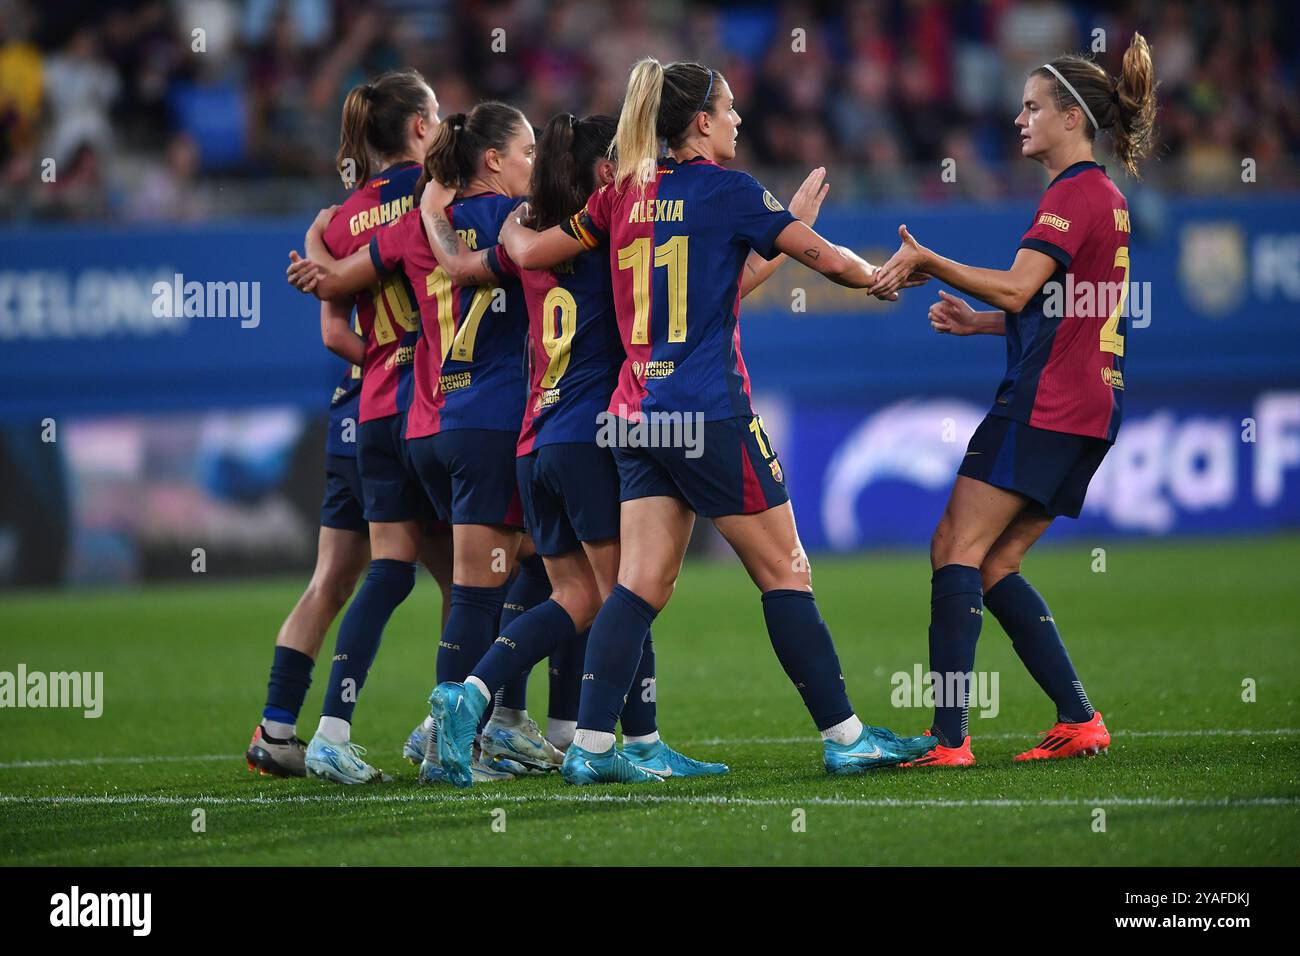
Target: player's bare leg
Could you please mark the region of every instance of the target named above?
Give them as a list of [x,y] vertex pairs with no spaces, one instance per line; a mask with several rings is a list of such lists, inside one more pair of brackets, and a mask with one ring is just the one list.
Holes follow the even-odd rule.
[[1015,759],[1021,761],[1095,755],[1106,751],[1111,739],[1100,714],[1093,710],[1062,641],[1053,615],[1040,595],[1020,573],[1023,558],[1054,520],[1036,506],[1029,506],[1016,517],[993,545],[981,566],[985,607],[994,614],[1012,641],[1017,654],[1056,708],[1057,723],[1051,730],[1043,732],[1041,742]]
[[[317,560],[310,582],[281,627],[275,646],[304,655],[314,664],[329,628],[352,593],[369,557],[369,545],[366,534],[323,526],[319,530]],[[287,681],[297,686],[279,690],[293,697],[290,708],[294,721],[283,720],[290,713],[278,714],[281,720],[263,716],[244,755],[249,770],[275,776],[303,776],[305,745],[296,734],[296,714],[307,688],[306,683],[278,673],[279,666],[273,668],[272,683]]]
[[453,537],[450,530],[425,536],[420,547],[420,561],[426,568],[438,586],[441,594],[440,629],[445,628],[447,618],[450,612],[451,589],[453,573]]
[[623,502],[620,509],[620,531],[621,553],[617,579],[617,584],[631,591],[657,611],[662,610],[670,599],[680,572],[695,521],[695,515],[682,499],[666,496],[655,496]]
[[737,554],[762,595],[764,614],[773,648],[822,735],[824,764],[829,773],[846,774],[902,762],[929,750],[934,742],[920,738],[901,738],[885,728],[863,726],[849,702],[831,635],[817,608],[812,591],[811,566],[800,544],[791,504],[787,502],[759,513],[716,518],[713,522]]
[[812,591],[811,568],[799,541],[791,503],[785,503],[756,514],[727,516],[714,519],[715,526],[732,547],[757,587],[764,593],[779,589]]
[[284,622],[277,637],[276,645],[292,648],[314,659],[318,657],[327,631],[353,592],[370,556],[367,535],[323,526],[319,530],[317,561],[309,584]]

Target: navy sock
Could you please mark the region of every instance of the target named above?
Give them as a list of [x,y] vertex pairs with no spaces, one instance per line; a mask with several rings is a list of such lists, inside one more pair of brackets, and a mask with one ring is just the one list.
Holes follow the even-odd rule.
[[995,617],[1012,640],[1014,649],[1030,673],[1055,704],[1059,721],[1075,723],[1090,721],[1094,712],[1065,648],[1049,608],[1034,587],[1020,573],[1012,573],[1001,580],[984,595],[984,604]]
[[656,710],[656,686],[655,659],[651,633],[647,632],[643,645],[640,663],[621,715],[620,722],[623,734],[636,737],[649,735],[657,731]]
[[562,721],[576,721],[578,716],[582,673],[589,634],[589,629],[578,635],[575,639],[557,648],[550,657],[548,719]]
[[763,611],[771,643],[782,666],[801,696],[818,729],[825,730],[850,718],[853,714],[831,635],[817,607],[812,592],[780,588],[762,594]]
[[645,637],[657,613],[647,602],[622,585],[616,585],[598,613],[591,628],[584,665],[577,727],[587,730],[613,733],[638,668]]
[[463,682],[473,667],[486,652],[496,636],[496,627],[505,594],[505,587],[475,587],[453,584],[450,615],[439,644],[436,670],[438,683],[450,682]]
[[[504,634],[512,622],[523,613],[538,606],[549,598],[552,589],[542,559],[538,554],[520,560],[520,569],[508,589],[502,611],[498,634]],[[510,677],[496,694],[495,704],[517,710],[526,710],[529,668]]]
[[267,719],[288,724],[295,724],[310,685],[314,661],[311,657],[293,648],[276,645],[263,715]]
[[388,559],[376,559],[371,562],[366,576],[341,623],[335,645],[335,651],[322,712],[324,716],[338,717],[350,722],[359,693],[377,653],[385,627],[393,612],[412,590],[415,579],[415,564]]
[[558,646],[576,640],[576,632],[572,619],[562,606],[553,600],[548,599],[515,619],[493,643],[491,647],[473,668],[472,675],[483,681],[489,691],[494,692],[509,679],[521,673],[527,675],[535,664],[546,657]]
[[929,633],[930,669],[939,685],[935,687],[936,706],[932,732],[943,746],[960,747],[968,733],[968,701],[977,644],[982,622],[982,583],[979,568],[953,564],[937,569],[932,576],[931,621]]

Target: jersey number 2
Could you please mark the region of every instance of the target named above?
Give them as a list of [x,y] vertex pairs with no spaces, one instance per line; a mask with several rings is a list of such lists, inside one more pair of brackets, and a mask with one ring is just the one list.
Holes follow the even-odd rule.
[[1101,330],[1099,347],[1101,352],[1108,352],[1122,357],[1124,353],[1124,336],[1118,332],[1120,319],[1124,309],[1128,292],[1130,271],[1129,247],[1121,246],[1115,252],[1114,267],[1123,267],[1122,285],[1117,303]]

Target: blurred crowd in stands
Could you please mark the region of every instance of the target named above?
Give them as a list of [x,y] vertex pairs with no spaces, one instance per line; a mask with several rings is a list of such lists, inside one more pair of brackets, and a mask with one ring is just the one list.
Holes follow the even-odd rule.
[[[1291,0],[1135,0],[1098,4],[1060,0],[864,0],[738,4],[660,0],[483,0],[0,0],[0,219],[197,220],[221,216],[297,214],[342,193],[333,165],[342,99],[351,86],[390,67],[415,66],[431,81],[446,114],[491,97],[517,104],[539,127],[556,111],[617,113],[629,68],[640,56],[698,60],[724,71],[743,119],[737,162],[783,195],[815,164],[830,167],[834,201],[903,202],[987,200],[1036,194],[1043,186],[1039,168],[1020,159],[1013,122],[1026,72],[1063,51],[1092,52],[1113,74],[1134,28],[1150,39],[1160,87],[1161,149],[1147,177],[1153,189],[1220,194],[1242,189],[1242,160],[1254,159],[1258,188],[1300,189],[1295,160],[1300,151],[1300,32],[1285,26],[1296,8]],[[944,159],[954,159],[955,183],[941,176]]]

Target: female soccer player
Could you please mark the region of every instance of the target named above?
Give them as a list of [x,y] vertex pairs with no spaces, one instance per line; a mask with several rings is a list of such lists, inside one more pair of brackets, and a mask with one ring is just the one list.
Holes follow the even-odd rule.
[[[551,599],[514,620],[462,684],[443,684],[435,691],[434,710],[442,715],[461,713],[440,736],[440,763],[454,782],[466,783],[474,727],[494,688],[513,672],[525,672],[546,655],[585,644],[577,635],[587,629],[617,581],[619,498],[618,473],[611,451],[598,444],[598,433],[625,355],[618,336],[609,266],[603,253],[587,252],[551,270],[522,271],[521,277],[529,307],[532,387],[518,446],[518,479],[527,521],[555,588]],[[539,232],[559,223],[597,188],[613,181],[614,165],[607,157],[617,127],[614,118],[597,116],[581,119],[561,113],[551,120],[539,141],[530,192],[528,227]],[[639,666],[619,721],[624,733],[624,753],[638,766],[665,777],[726,773],[725,764],[698,762],[671,749],[659,737],[655,711],[653,642],[648,631]],[[437,238],[439,258],[456,282],[480,282],[492,274],[485,252],[470,253],[441,212],[449,197],[447,188],[431,182],[420,197],[426,232]],[[804,221],[813,222],[826,193],[823,168],[809,175],[791,206]],[[741,289],[742,297],[774,271],[784,256],[768,261],[751,252],[753,267]],[[581,670],[574,677],[575,691],[580,687]],[[468,706],[455,706],[461,696]]]
[[[410,281],[424,330],[415,350],[415,386],[406,428],[407,449],[424,489],[454,530],[452,610],[438,650],[438,682],[463,680],[496,636],[507,583],[522,537],[522,510],[516,487],[514,458],[527,389],[524,373],[527,312],[518,282],[507,267],[476,288],[456,289],[435,258],[416,209],[375,235],[368,252],[340,261],[316,248],[308,258],[321,267],[315,292],[326,298],[362,287],[390,275]],[[489,101],[445,120],[438,128],[424,160],[425,178],[455,183],[460,194],[448,214],[471,248],[494,248],[500,224],[528,188],[534,145],[532,127],[517,108]],[[539,764],[558,764],[561,755],[538,735],[524,742],[520,733],[516,742]],[[421,781],[430,782],[441,774],[435,760],[421,765]],[[475,765],[479,779],[497,779],[484,767]]]
[[[621,480],[619,581],[603,604],[590,632],[575,743],[567,750],[562,772],[570,783],[661,781],[614,748],[614,727],[635,673],[644,636],[672,593],[697,512],[710,518],[736,551],[763,596],[764,613],[775,651],[822,733],[825,765],[832,773],[851,773],[920,756],[935,743],[925,738],[902,739],[887,730],[862,726],[849,703],[830,633],[817,610],[778,460],[750,405],[748,376],[739,349],[738,300],[750,250],[768,260],[781,251],[843,286],[870,288],[875,269],[849,250],[831,244],[791,215],[752,177],[719,165],[733,159],[739,118],[726,79],[705,65],[643,60],[633,68],[616,135],[616,181],[596,191],[578,215],[541,233],[510,229],[502,236],[510,255],[522,268],[549,268],[607,244],[617,320],[626,354],[609,408],[620,433],[647,440],[647,412],[652,435],[678,425],[671,448],[636,440],[613,448]],[[671,156],[655,165],[660,139],[666,140]],[[681,425],[701,425],[693,441]]]
[[[929,639],[931,671],[958,693],[944,695],[930,730],[940,744],[916,765],[957,766],[973,764],[965,703],[985,606],[1004,627],[1024,665],[1057,707],[1057,722],[1038,745],[1016,757],[1022,761],[1090,755],[1106,751],[1111,737],[1078,679],[1048,606],[1019,571],[1024,556],[1058,515],[1078,517],[1091,478],[1116,438],[1122,410],[1126,329],[1125,300],[1130,275],[1129,216],[1125,199],[1093,157],[1093,144],[1099,131],[1110,131],[1120,164],[1133,176],[1152,147],[1156,106],[1151,55],[1145,38],[1135,33],[1116,79],[1082,56],[1063,56],[1033,71],[1025,83],[1023,109],[1017,117],[1023,155],[1043,164],[1052,179],[1009,270],[978,268],[951,261],[922,246],[901,226],[902,246],[880,272],[881,287],[887,290],[918,269],[996,308],[982,313],[946,293],[930,311],[931,324],[939,333],[1006,335],[1008,362],[992,408],[972,438],[931,545],[933,575]],[[1061,308],[1054,307],[1068,289],[1091,294]]]
[[[354,299],[365,339],[351,329],[353,298],[321,302],[321,335],[326,346],[353,364],[332,399],[327,449],[327,476],[316,567],[310,585],[281,627],[262,720],[245,754],[248,767],[276,776],[304,776],[307,745],[297,738],[295,725],[325,633],[350,595],[371,554],[370,537],[380,538],[367,582],[352,609],[373,607],[376,587],[386,587],[392,565],[414,561],[415,551],[402,550],[394,563],[394,536],[406,536],[416,514],[407,503],[400,512],[377,510],[383,502],[372,481],[372,503],[365,503],[352,429],[357,422],[386,417],[406,401],[396,393],[409,390],[409,358],[401,359],[403,347],[409,352],[406,327],[394,330],[383,302],[367,291]],[[351,90],[345,102],[337,165],[345,180],[358,186],[343,207],[347,213],[329,240],[339,254],[366,243],[387,209],[411,203],[420,163],[438,123],[438,100],[417,71],[390,72]],[[344,679],[354,678],[358,690],[379,637],[350,610],[339,631],[337,656],[367,662],[359,668],[335,660],[322,725],[332,758],[327,758],[319,773],[330,778],[367,776],[348,741],[354,693],[344,693]],[[427,539],[419,554],[444,591],[444,615],[450,581],[450,539],[445,536]],[[374,155],[388,168],[371,177]]]

